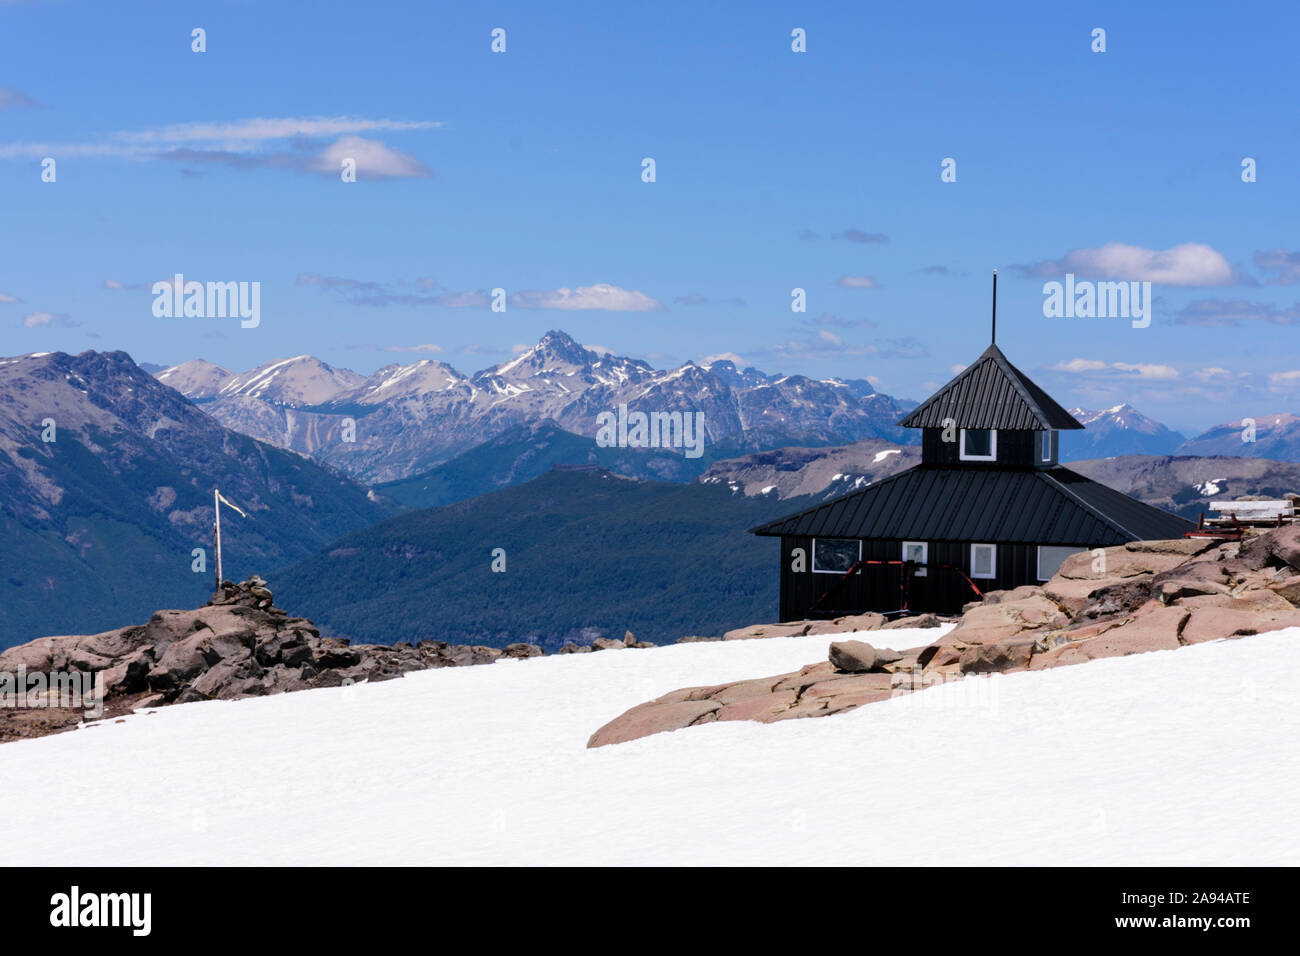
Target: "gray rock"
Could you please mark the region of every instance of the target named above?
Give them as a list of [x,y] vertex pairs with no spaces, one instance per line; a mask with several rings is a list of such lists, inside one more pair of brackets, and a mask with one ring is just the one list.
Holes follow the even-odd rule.
[[942,622],[938,616],[932,613],[926,613],[920,615],[899,618],[882,625],[881,629],[932,628],[941,626]]
[[543,651],[541,647],[535,644],[519,642],[507,645],[504,649],[503,656],[511,658],[526,658],[543,656]]
[[891,649],[878,649],[865,642],[853,640],[834,642],[829,646],[829,661],[837,670],[849,673],[864,673],[880,670],[884,665],[898,661],[903,657],[899,652]]

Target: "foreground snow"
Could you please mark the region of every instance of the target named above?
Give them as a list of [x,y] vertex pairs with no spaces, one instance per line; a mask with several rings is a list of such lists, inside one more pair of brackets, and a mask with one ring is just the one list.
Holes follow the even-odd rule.
[[[624,709],[677,687],[777,674],[824,658],[831,636],[695,644],[427,671],[377,685],[173,707],[52,737],[0,745],[0,847],[6,864],[512,863],[1087,864],[1300,864],[1300,825],[1293,804],[1300,787],[1299,628],[1281,632],[1034,673],[970,680],[827,718],[773,723],[715,723],[588,752],[588,735]],[[927,643],[937,631],[891,633],[894,647]]]

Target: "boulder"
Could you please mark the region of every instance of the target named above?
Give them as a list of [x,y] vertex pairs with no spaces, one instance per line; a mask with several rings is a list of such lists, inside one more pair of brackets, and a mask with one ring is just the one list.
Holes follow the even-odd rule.
[[1290,524],[1252,536],[1243,540],[1240,554],[1241,559],[1253,568],[1261,568],[1271,563],[1289,567],[1300,572],[1300,524]]
[[974,607],[963,616],[957,627],[946,635],[946,643],[998,643],[1008,640],[1025,631],[1045,627],[1063,626],[1068,620],[1054,601],[1043,595],[1035,595],[1029,597]]
[[1180,633],[1193,612],[1181,606],[1162,606],[1153,601],[1130,620],[1110,626],[1097,635],[1075,642],[1066,643],[1044,653],[1035,655],[1030,669],[1080,663],[1101,658],[1127,655],[1157,650],[1176,649],[1181,646]]
[[1153,587],[1154,575],[1144,574],[1109,582],[1094,590],[1074,613],[1074,620],[1079,621],[1103,620],[1128,613],[1148,600]]
[[697,723],[722,708],[717,701],[705,701],[649,702],[633,708],[598,729],[587,742],[588,749],[624,742],[657,733],[680,729]]
[[1300,606],[1300,575],[1288,577],[1281,581],[1268,586],[1272,591],[1294,606]]
[[134,655],[115,664],[104,672],[104,689],[106,695],[130,694],[146,691],[149,687],[149,674],[153,664],[151,652],[145,648]]
[[972,603],[976,605],[983,604],[997,604],[1024,600],[1036,597],[1045,597],[1045,591],[1041,586],[1023,585],[1013,589],[993,591],[984,594],[982,601]]
[[927,613],[914,616],[898,618],[881,625],[881,629],[902,629],[915,628],[919,629],[939,627],[943,623],[936,614]]
[[204,671],[222,659],[206,632],[200,631],[178,641],[166,645],[161,657],[148,672],[148,686],[157,691],[172,691],[188,684]]
[[592,651],[598,651],[608,649],[622,649],[626,647],[623,641],[610,638],[605,638],[601,637],[593,640],[591,646]]
[[[886,626],[889,622],[885,615],[874,612],[865,612],[861,614],[843,616],[827,621],[816,621],[810,630],[809,634],[834,633],[848,633],[857,631],[874,630]],[[913,625],[917,626],[930,626],[928,625]]]
[[1177,538],[1173,539],[1162,539],[1127,542],[1123,547],[1128,553],[1142,554],[1180,555],[1187,558],[1203,554],[1217,547],[1219,542],[1212,538]]
[[[770,697],[777,693],[774,688],[777,682],[770,678],[757,679],[742,681],[714,688],[712,692],[704,697],[717,701],[725,706],[738,703],[756,698],[765,698]],[[781,690],[781,694],[788,693]]]
[[968,646],[958,654],[958,663],[962,673],[984,673],[999,672],[1027,667],[1034,652],[1036,642],[1033,637],[1012,636],[1006,638]]
[[1261,612],[1257,610],[1228,607],[1200,607],[1191,611],[1191,617],[1182,630],[1182,638],[1185,643],[1194,644],[1212,640],[1256,634],[1300,625],[1300,609]]
[[535,644],[521,642],[509,644],[505,647],[502,655],[509,658],[521,658],[538,657],[543,656],[543,651],[541,647]]
[[325,638],[320,640],[319,645],[314,656],[314,663],[318,669],[339,669],[354,666],[360,662],[361,656],[358,650],[350,646],[347,640],[332,638]]
[[750,720],[762,722],[770,722],[779,718],[795,704],[797,697],[794,691],[781,691],[746,698],[725,704],[713,713],[717,721],[738,720]]
[[837,670],[850,673],[863,673],[878,670],[886,664],[900,660],[902,656],[899,652],[889,649],[878,649],[867,643],[855,640],[832,642],[829,648],[829,661]]
[[829,679],[818,681],[806,687],[800,696],[801,701],[836,698],[846,694],[873,695],[878,699],[886,699],[891,695],[894,679],[893,674],[879,673],[835,675]]
[[813,622],[805,621],[772,624],[753,625],[724,632],[723,641],[775,637],[802,636],[808,634]]
[[[874,612],[866,612],[861,614],[844,616],[827,620],[810,620],[753,625],[725,632],[723,640],[754,639],[853,632],[879,629],[887,624],[888,620],[884,615]],[[912,624],[908,626],[934,626],[938,625]]]
[[257,694],[262,686],[260,678],[265,674],[263,669],[251,656],[236,660],[222,660],[199,676],[191,685],[192,689],[209,698],[230,699],[249,694]]
[[1167,580],[1158,585],[1157,598],[1165,604],[1169,604],[1184,598],[1208,595],[1231,595],[1231,589],[1227,584],[1211,580],[1199,580],[1178,579]]

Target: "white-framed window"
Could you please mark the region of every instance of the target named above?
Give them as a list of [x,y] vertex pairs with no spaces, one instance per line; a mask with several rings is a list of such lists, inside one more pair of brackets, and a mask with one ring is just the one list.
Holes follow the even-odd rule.
[[992,579],[996,577],[997,549],[996,544],[982,543],[971,544],[971,556],[970,560],[971,574],[972,579]]
[[1038,432],[1039,460],[1043,463],[1050,462],[1053,458],[1052,449],[1055,432],[1050,430],[1046,430]]
[[959,456],[961,460],[974,461],[996,461],[997,433],[995,429],[960,429],[960,439]]
[[844,574],[857,562],[861,559],[861,541],[856,539],[817,538],[813,542],[813,572]]
[[1064,560],[1070,556],[1086,549],[1075,546],[1044,546],[1040,545],[1037,549],[1037,578],[1041,581],[1046,581],[1056,574]]
[[926,576],[926,569],[924,565],[928,563],[928,542],[910,542],[904,541],[902,547],[902,560],[911,561],[920,566],[914,569],[914,576],[919,577]]

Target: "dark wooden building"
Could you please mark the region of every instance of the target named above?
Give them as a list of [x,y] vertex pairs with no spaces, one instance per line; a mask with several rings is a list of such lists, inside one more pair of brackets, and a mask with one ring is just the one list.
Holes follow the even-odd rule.
[[780,618],[784,621],[873,611],[953,613],[985,592],[1047,581],[1071,553],[1138,540],[1180,537],[1193,524],[1063,468],[1058,462],[1058,431],[1085,427],[1008,361],[994,343],[972,364],[898,424],[922,430],[922,464],[852,493],[752,529],[754,534],[781,537]]

